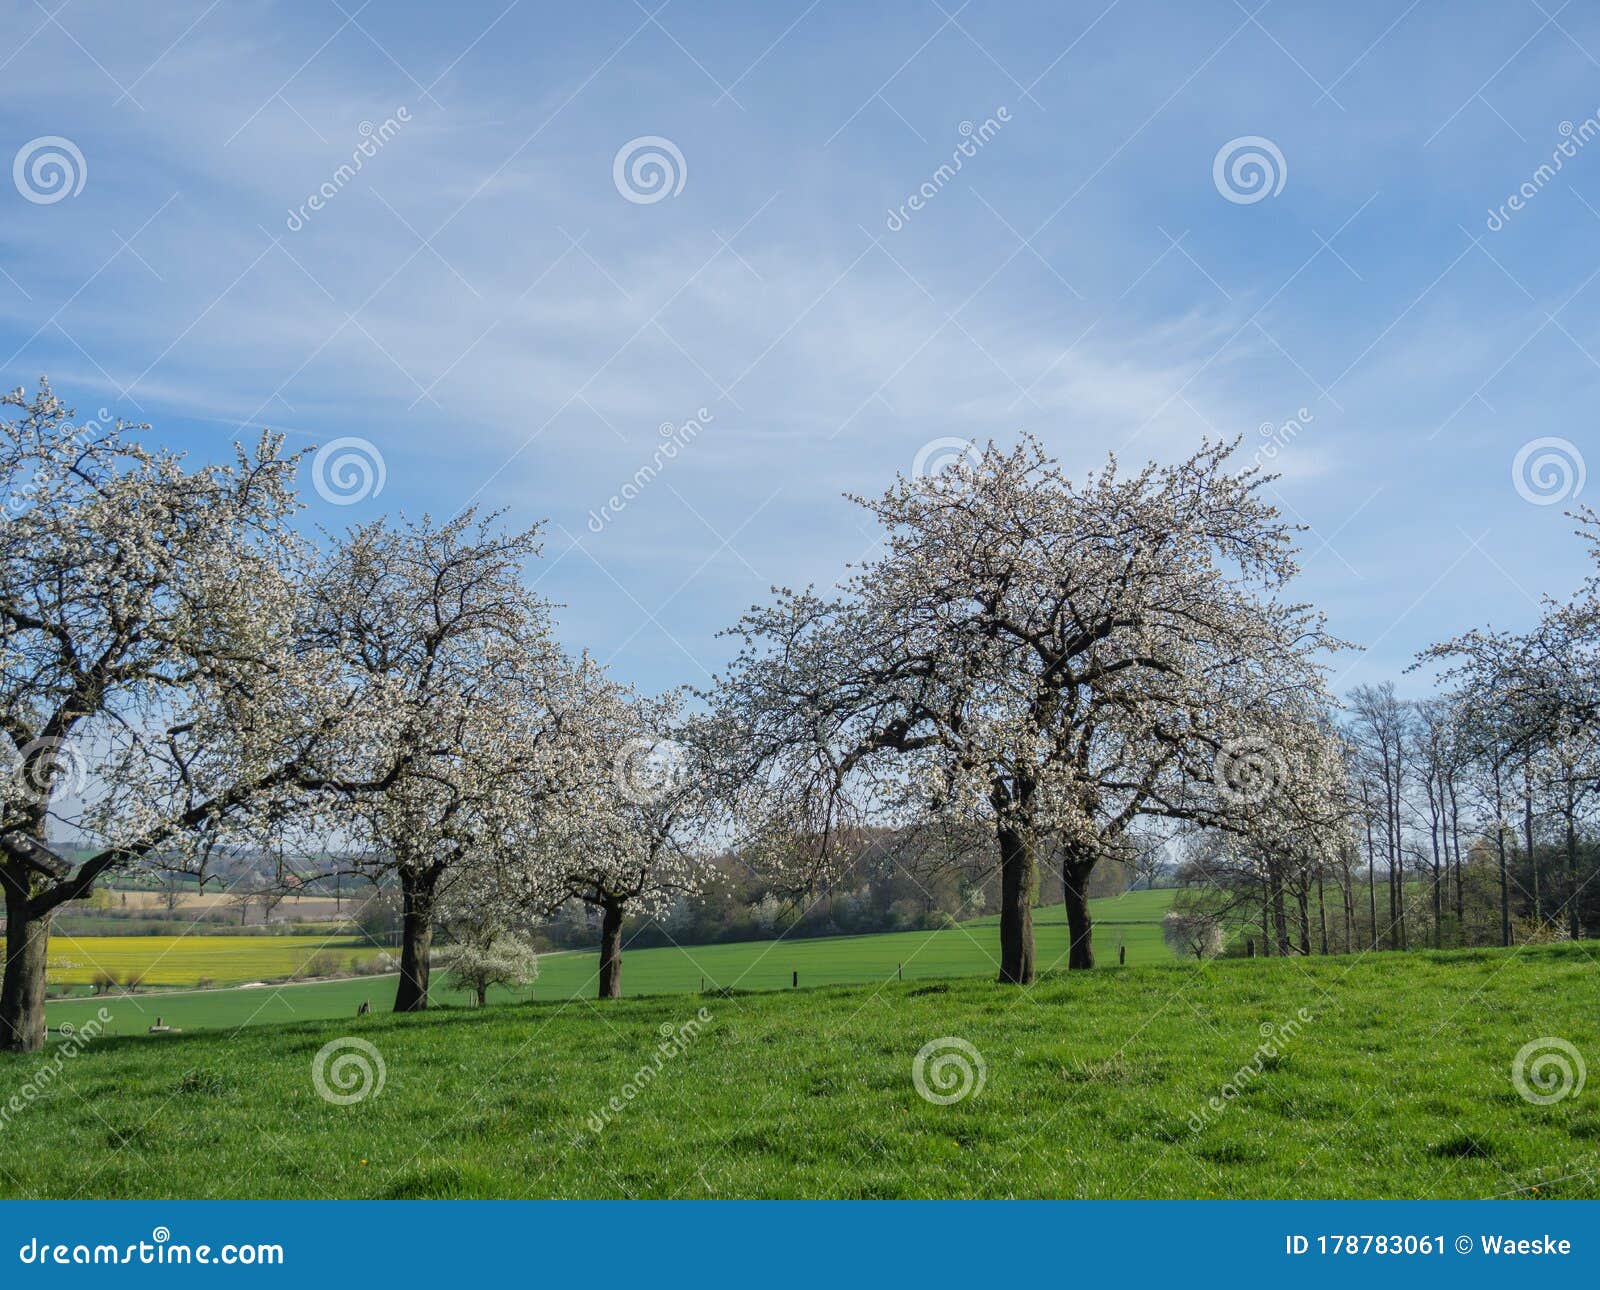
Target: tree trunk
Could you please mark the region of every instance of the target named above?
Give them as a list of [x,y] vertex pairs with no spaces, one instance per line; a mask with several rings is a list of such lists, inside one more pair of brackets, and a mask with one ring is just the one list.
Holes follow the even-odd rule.
[[8,883],[6,905],[7,918],[6,955],[3,984],[0,988],[0,1051],[35,1052],[43,1048],[46,1034],[45,998],[47,954],[51,913],[34,913],[28,896]]
[[1279,957],[1287,957],[1292,953],[1282,875],[1281,860],[1269,857],[1268,867],[1275,952]]
[[401,964],[394,1009],[395,1013],[426,1010],[428,1001],[435,878],[401,869],[403,904]]
[[1575,826],[1575,814],[1576,806],[1572,774],[1566,776],[1564,809],[1567,891],[1568,929],[1572,940],[1581,939],[1581,928],[1579,916],[1579,900],[1580,888],[1577,878],[1577,838]]
[[1462,863],[1460,843],[1459,806],[1453,777],[1450,782],[1450,814],[1451,848],[1453,852],[1455,875],[1455,910],[1458,927],[1457,934],[1462,944],[1465,944],[1464,891],[1462,877]]
[[1374,952],[1378,949],[1379,937],[1375,882],[1375,857],[1370,812],[1366,822],[1366,846],[1368,877],[1369,903],[1371,926],[1371,948]]
[[1430,819],[1430,840],[1432,852],[1433,884],[1434,947],[1439,950],[1443,944],[1443,895],[1441,863],[1441,833],[1443,825],[1443,795],[1436,773],[1430,772],[1427,785]]
[[1065,905],[1069,931],[1068,970],[1091,969],[1095,966],[1092,939],[1092,923],[1087,892],[1094,862],[1074,861],[1063,858],[1062,869]]
[[602,999],[621,998],[622,947],[621,936],[623,917],[623,905],[620,900],[613,899],[602,902],[602,934],[600,956],[598,997]]
[[1497,823],[1496,832],[1500,888],[1501,930],[1501,945],[1508,948],[1511,944],[1511,924],[1507,850],[1503,823]]
[[1353,882],[1349,866],[1348,853],[1341,861],[1340,885],[1343,922],[1343,936],[1341,953],[1352,953],[1354,946],[1354,931],[1357,921],[1355,913],[1355,898],[1353,890]]
[[1037,874],[1030,840],[1019,830],[1003,827],[998,830],[1001,871],[1001,908],[1000,915],[1001,963],[998,981],[1004,984],[1029,985],[1035,980],[1035,952],[1032,922],[1032,907],[1037,891]]
[[1263,880],[1261,904],[1261,921],[1262,955],[1269,958],[1272,953],[1271,947],[1272,943],[1270,929],[1270,899],[1271,887],[1270,880],[1264,876]]
[[1511,946],[1511,924],[1509,878],[1505,820],[1506,816],[1502,785],[1502,766],[1497,760],[1491,767],[1494,793],[1495,831],[1500,888],[1501,942],[1503,947]]
[[1539,870],[1536,852],[1533,801],[1533,785],[1531,763],[1527,763],[1524,768],[1523,803],[1524,827],[1524,844],[1531,873],[1532,887],[1533,913],[1535,925],[1542,923],[1542,900]]
[[479,1008],[483,1007],[486,1003],[486,999],[487,987],[481,983],[476,986],[475,992],[476,994],[476,1003]]
[[1321,956],[1327,956],[1329,952],[1328,926],[1325,901],[1324,878],[1320,873],[1317,878],[1317,894],[1320,950]]

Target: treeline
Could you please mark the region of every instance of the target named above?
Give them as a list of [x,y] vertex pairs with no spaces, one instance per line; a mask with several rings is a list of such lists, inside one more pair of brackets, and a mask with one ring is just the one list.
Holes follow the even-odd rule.
[[[1331,715],[1344,769],[1344,786],[1329,846],[1302,847],[1218,833],[1196,837],[1178,878],[1187,888],[1180,903],[1185,933],[1199,944],[1209,918],[1230,929],[1221,943],[1237,953],[1240,943],[1274,954],[1515,944],[1582,938],[1600,927],[1600,844],[1595,815],[1600,796],[1600,607],[1594,579],[1568,602],[1548,602],[1537,624],[1525,633],[1475,630],[1423,652],[1417,666],[1439,665],[1441,692],[1422,700],[1401,699],[1393,683],[1360,687]],[[1584,537],[1594,538],[1593,516],[1585,516]]]
[[[683,946],[771,939],[775,937],[814,938],[887,932],[940,930],[996,910],[999,898],[998,854],[980,835],[966,849],[931,840],[920,830],[877,830],[816,889],[796,894],[777,886],[734,854],[709,857],[702,889],[694,899],[678,898],[657,916],[624,918],[622,942],[631,947]],[[550,920],[530,919],[522,929],[538,949],[593,949],[600,937],[600,921],[582,901],[565,903]],[[396,891],[375,890],[351,903],[352,916],[363,934],[377,943],[398,946],[402,929],[402,904]],[[1115,858],[1097,871],[1090,898],[1114,897],[1140,885],[1156,885],[1169,880],[1161,863],[1138,868]],[[1062,900],[1061,879],[1054,872],[1044,874],[1038,901],[1052,905]],[[448,942],[452,934],[447,923],[440,934]]]
[[[1115,459],[1074,480],[1036,439],[969,449],[936,473],[903,475],[861,505],[881,533],[876,553],[826,590],[777,588],[731,627],[732,657],[706,687],[644,695],[557,641],[554,606],[534,591],[541,530],[469,508],[446,521],[382,516],[314,537],[297,528],[298,472],[360,469],[335,453],[304,460],[271,434],[226,462],[193,467],[104,416],[82,424],[45,384],[0,397],[0,484],[10,512],[0,531],[0,685],[9,773],[0,776],[0,880],[7,916],[0,1045],[30,1051],[44,1043],[46,962],[53,919],[119,873],[183,874],[203,888],[220,879],[256,905],[348,880],[398,902],[397,1012],[426,1008],[436,934],[448,939],[450,969],[479,992],[533,971],[532,928],[599,939],[598,995],[620,995],[623,948],[680,929],[700,939],[935,923],[983,908],[998,914],[997,979],[1023,987],[1036,978],[1033,908],[1057,889],[1065,906],[1071,971],[1095,966],[1090,898],[1182,855],[1194,892],[1227,901],[1212,919],[1262,916],[1274,953],[1320,950],[1330,883],[1342,946],[1357,941],[1357,876],[1365,874],[1369,941],[1396,947],[1419,942],[1412,892],[1431,880],[1432,938],[1442,943],[1453,871],[1462,923],[1485,845],[1498,885],[1502,944],[1524,906],[1542,929],[1583,930],[1583,841],[1595,800],[1597,582],[1523,638],[1475,632],[1431,651],[1449,688],[1434,709],[1380,704],[1347,723],[1328,685],[1328,659],[1343,648],[1315,608],[1293,598],[1297,530],[1262,493],[1269,476],[1232,460],[1238,443],[1207,443],[1184,461],[1125,472]],[[1518,828],[1530,859],[1518,878]]]

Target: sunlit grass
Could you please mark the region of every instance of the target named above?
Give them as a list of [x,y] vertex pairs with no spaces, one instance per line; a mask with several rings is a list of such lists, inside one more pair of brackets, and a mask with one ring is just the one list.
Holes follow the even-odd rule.
[[[97,1040],[72,1059],[0,1135],[0,1191],[9,1196],[1218,1196],[1600,1196],[1600,1101],[1595,1084],[1548,1106],[1529,1103],[1512,1088],[1511,1063],[1525,1043],[1553,1035],[1600,1061],[1600,945],[1297,960],[1250,960],[1053,975],[1026,992],[974,978],[760,993],[541,1003],[333,1020],[227,1033]],[[329,1105],[313,1088],[312,1061],[325,1044],[352,1035],[376,1045],[386,1071],[382,1093],[350,1106]],[[912,1059],[927,1042],[953,1036],[975,1045],[986,1066],[983,1091],[946,1107],[925,1102],[912,1083]],[[705,1030],[641,1083],[662,1039],[705,1008]],[[1304,1008],[1310,1018],[1241,1085],[1238,1072],[1257,1063],[1265,1026],[1285,1027]],[[0,1078],[16,1088],[45,1058],[0,1061]],[[1242,1090],[1196,1132],[1193,1118],[1231,1082]],[[597,1134],[594,1119],[614,1096],[622,1107]]]

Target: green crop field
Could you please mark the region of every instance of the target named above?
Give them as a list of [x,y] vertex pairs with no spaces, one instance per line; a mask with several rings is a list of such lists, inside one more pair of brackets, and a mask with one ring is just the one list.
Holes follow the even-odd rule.
[[[906,980],[959,976],[988,976],[997,972],[998,919],[991,916],[939,931],[626,950],[622,988],[628,996],[696,992],[702,987],[759,990],[790,988],[798,971],[801,986],[882,981],[902,972]],[[393,976],[267,988],[158,993],[50,1003],[49,1024],[80,1024],[106,1006],[119,1033],[146,1031],[158,1014],[167,1025],[192,1030],[353,1015],[363,1000],[382,1010],[393,1000]],[[1174,893],[1159,889],[1093,902],[1097,951],[1104,965],[1118,964],[1117,945],[1126,943],[1130,965],[1172,962],[1161,936],[1159,921]],[[539,1000],[582,997],[595,993],[598,956],[592,952],[544,954],[534,993]],[[1043,970],[1064,961],[1068,938],[1062,906],[1035,910],[1038,961]],[[190,983],[202,974],[221,980],[251,980],[294,971],[227,974],[202,956],[191,961],[190,975],[166,978]],[[181,938],[215,942],[244,942],[266,941],[265,948],[320,946],[315,940],[278,938]],[[431,993],[435,1003],[463,1005],[471,1000],[436,973]],[[526,995],[496,990],[494,1000],[504,1002]],[[105,938],[135,943],[167,938]]]
[[[377,1015],[164,1038],[97,1038],[41,1079],[50,1054],[0,1058],[4,1083],[37,1089],[0,1132],[0,1192],[9,1197],[836,1196],[1600,1197],[1600,1102],[1591,1086],[1541,1104],[1519,1094],[1511,1071],[1520,1051],[1566,1041],[1595,1060],[1600,944],[1155,966],[1047,977],[1025,991],[978,979],[920,980],[745,994],[535,1002],[407,1016]],[[922,1097],[913,1074],[919,1050],[958,1051],[968,1076],[946,1085],[937,1059],[922,1072],[930,1093],[967,1092],[947,1105]],[[318,1069],[325,1089],[359,1099],[335,1105],[317,1091]]]

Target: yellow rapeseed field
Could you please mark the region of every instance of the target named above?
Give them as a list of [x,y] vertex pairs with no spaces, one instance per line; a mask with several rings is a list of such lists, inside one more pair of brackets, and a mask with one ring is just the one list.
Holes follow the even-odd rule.
[[365,961],[379,953],[378,948],[343,935],[335,939],[313,936],[223,936],[195,934],[174,936],[79,937],[57,935],[51,938],[49,953],[49,979],[52,984],[79,985],[92,983],[105,972],[124,984],[129,977],[141,977],[144,985],[196,985],[203,979],[221,985],[287,977],[299,973],[315,956],[328,955],[316,965],[346,972],[354,959]]

